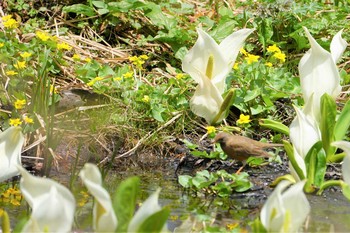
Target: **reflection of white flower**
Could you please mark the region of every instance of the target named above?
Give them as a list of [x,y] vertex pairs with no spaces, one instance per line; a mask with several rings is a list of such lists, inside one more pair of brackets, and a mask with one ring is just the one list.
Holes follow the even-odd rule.
[[225,84],[226,78],[232,68],[240,49],[243,45],[244,41],[253,30],[251,29],[242,29],[233,33],[227,37],[219,44],[216,43],[214,39],[205,32],[198,28],[197,30],[198,38],[194,46],[189,51],[183,59],[182,66],[183,71],[189,74],[198,84],[194,95],[190,102],[191,109],[195,114],[204,118],[209,124],[215,118],[219,111],[223,100],[221,95],[225,92]]
[[21,165],[21,153],[22,147],[24,143],[24,137],[21,131],[21,127],[15,127],[13,126],[0,133],[0,182],[1,182],[19,174],[17,167],[17,165]]
[[81,171],[79,175],[87,188],[92,195],[95,199],[93,211],[93,227],[96,232],[114,232],[117,227],[117,220],[109,193],[103,188],[102,183],[102,179],[101,174],[99,170],[95,164],[86,163]]
[[304,29],[311,45],[311,49],[301,58],[299,65],[299,69],[302,92],[306,105],[313,94],[314,96],[313,107],[314,115],[319,121],[320,115],[320,100],[322,95],[326,93],[335,98],[338,96],[341,90],[339,73],[335,63],[340,57],[348,44],[341,38],[341,31],[336,34],[331,43],[331,53],[322,48],[310,34],[305,26]]
[[304,181],[299,182],[291,186],[288,190],[284,191],[290,184],[290,182],[286,180],[282,180],[278,185],[272,193],[268,198],[261,210],[260,214],[260,218],[263,225],[268,232],[297,232],[304,222],[310,211],[310,206],[308,201],[303,191],[303,188],[306,182]]
[[28,221],[23,228],[21,232],[71,232],[71,228],[74,220],[75,204],[75,199],[71,192],[64,186],[50,179],[38,177],[29,174],[23,167],[17,166],[22,176],[20,183],[20,188],[24,197],[32,209],[32,213]]
[[348,184],[350,187],[350,142],[346,141],[336,141],[338,142],[333,142],[332,145],[333,146],[340,148],[344,151],[346,155],[343,160],[342,169],[342,173],[344,182]]

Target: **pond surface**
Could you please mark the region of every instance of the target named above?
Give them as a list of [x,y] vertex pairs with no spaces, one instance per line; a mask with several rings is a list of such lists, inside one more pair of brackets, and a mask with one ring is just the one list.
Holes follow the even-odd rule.
[[[171,206],[171,215],[168,221],[168,229],[172,231],[182,224],[188,217],[196,217],[199,225],[206,219],[206,225],[218,226],[224,228],[231,225],[250,230],[249,223],[258,216],[261,208],[268,196],[273,190],[269,185],[276,177],[286,174],[289,169],[283,164],[271,163],[266,166],[253,168],[247,166],[244,171],[248,173],[254,185],[252,189],[243,193],[234,193],[228,198],[220,198],[192,192],[185,190],[178,184],[175,170],[180,160],[173,157],[165,157],[144,153],[140,155],[135,155],[115,161],[105,177],[106,187],[112,195],[121,181],[128,177],[139,176],[141,180],[141,190],[140,199],[144,200],[159,187],[162,188],[159,201],[162,206]],[[306,223],[306,232],[350,232],[350,204],[336,187],[324,192],[322,196],[312,195],[307,196],[311,206],[311,214]],[[78,150],[73,140],[67,139],[69,143],[62,143],[57,149],[57,154],[61,157],[59,169],[53,168],[51,174],[53,179],[69,186],[72,174],[77,174],[84,162],[91,161],[91,151],[83,147],[79,149],[80,156],[77,170],[72,169],[76,160],[70,155],[76,155]],[[91,231],[92,197],[81,207],[77,208],[76,232]],[[181,168],[179,174],[188,174],[193,175],[195,171],[209,168],[213,170],[220,168],[233,173],[239,168],[241,164],[234,164],[230,166],[225,162],[216,161],[198,168],[191,163]],[[24,205],[17,207],[11,207],[7,205],[5,209],[9,212],[12,226],[16,225],[18,221],[27,215],[28,206]],[[75,177],[72,190],[75,194],[77,202],[81,201],[80,187],[82,187],[79,179]]]

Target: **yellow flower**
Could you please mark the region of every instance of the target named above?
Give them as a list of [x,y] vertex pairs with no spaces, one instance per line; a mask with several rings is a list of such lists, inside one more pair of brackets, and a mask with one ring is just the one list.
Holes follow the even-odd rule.
[[72,49],[72,47],[66,43],[64,42],[60,43],[57,44],[57,49],[60,50],[67,50],[68,51]]
[[120,77],[115,77],[114,76],[113,81],[119,81],[123,79]]
[[95,77],[94,79],[95,81],[99,81],[103,80],[103,78],[98,76],[99,77]]
[[40,31],[36,31],[36,38],[37,36],[40,40],[44,41],[44,42],[49,40],[50,38],[50,37],[46,32]]
[[0,48],[2,48],[5,44],[1,42],[0,43]]
[[245,56],[249,55],[248,54],[248,52],[243,48],[240,49],[240,53],[241,53]]
[[235,63],[234,64],[233,69],[236,70],[240,69],[239,68],[239,64],[237,62]]
[[238,227],[239,225],[239,223],[230,223],[226,225],[227,229],[231,231]]
[[270,62],[266,62],[265,65],[268,67],[272,67],[274,65]]
[[183,73],[180,73],[176,74],[176,79],[182,79],[185,75]]
[[28,124],[33,124],[34,122],[35,121],[31,118],[25,115],[23,117],[24,122]]
[[276,53],[272,56],[278,59],[283,63],[285,62],[286,55],[285,54],[281,52],[278,52]]
[[123,78],[129,78],[133,77],[134,74],[131,70],[130,72],[127,72],[121,76],[125,77]]
[[20,56],[23,58],[29,58],[32,54],[33,53],[23,52],[25,53],[21,53]]
[[138,57],[137,56],[133,56],[128,58],[130,60],[128,61],[134,62],[138,60]]
[[269,52],[274,53],[272,52],[277,52],[278,53],[282,51],[276,46],[276,44],[273,45],[268,47],[267,50]]
[[6,75],[13,76],[13,75],[17,75],[18,73],[16,71],[10,70],[8,71],[6,71]]
[[237,124],[245,124],[250,122],[251,120],[250,121],[250,116],[248,115],[240,114],[240,118],[237,120]]
[[3,23],[4,27],[10,29],[14,29],[18,28],[19,24],[15,19],[9,18],[11,19],[5,20],[7,21],[3,21]]
[[16,119],[10,119],[9,124],[12,126],[17,126],[22,124],[22,121],[18,118],[14,118]]
[[16,199],[11,199],[10,203],[13,205],[18,206],[20,206],[20,202]]
[[24,69],[26,66],[26,61],[21,61],[23,62],[17,61],[16,65],[15,63],[14,66],[16,69]]
[[142,55],[138,58],[142,58],[140,59],[146,60],[150,58],[146,55]]
[[148,103],[150,101],[150,97],[148,95],[144,95],[142,99],[143,102]]
[[79,61],[81,58],[79,54],[74,54],[72,58],[74,61]]
[[12,19],[12,15],[6,15],[1,18],[3,21],[7,21],[11,19]]
[[250,64],[258,61],[259,57],[259,56],[251,54],[248,54],[246,58],[244,59],[246,59],[248,64]]
[[207,134],[211,134],[216,132],[216,128],[213,126],[208,126],[206,127],[207,133]]
[[85,57],[85,61],[88,63],[91,63],[92,59],[91,61],[91,58],[87,57],[86,59]]
[[53,93],[57,94],[58,92],[57,88],[51,84],[50,87],[50,93],[52,94]]
[[22,109],[23,109],[24,105],[25,107],[26,102],[27,101],[23,99],[21,100],[19,100],[19,99],[15,101],[14,105],[17,110]]

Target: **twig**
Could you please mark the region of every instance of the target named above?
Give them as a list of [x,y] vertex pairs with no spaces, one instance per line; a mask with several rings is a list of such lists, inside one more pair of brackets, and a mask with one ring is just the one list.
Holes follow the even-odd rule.
[[[180,113],[176,115],[171,119],[163,125],[156,130],[152,132],[148,132],[144,137],[140,139],[134,147],[128,151],[114,158],[117,159],[128,156],[135,151],[147,140],[152,136],[158,132],[165,128],[171,124],[177,119],[181,116],[182,116],[182,113]],[[98,165],[100,165],[106,162],[109,158],[109,156],[108,156],[102,160]]]

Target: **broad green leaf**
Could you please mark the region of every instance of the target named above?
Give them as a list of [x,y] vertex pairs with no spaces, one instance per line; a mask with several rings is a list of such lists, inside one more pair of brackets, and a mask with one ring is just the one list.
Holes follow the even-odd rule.
[[289,128],[287,126],[280,122],[269,119],[260,119],[259,121],[259,125],[263,127],[265,127],[273,130],[284,134],[287,135],[289,135]]
[[178,181],[182,187],[183,186],[185,188],[190,188],[191,186],[191,184],[192,176],[186,175],[181,175],[178,177]]
[[306,164],[308,180],[306,186],[310,187],[315,186],[320,187],[324,180],[324,176],[326,171],[326,159],[325,152],[322,147],[322,142],[320,141],[316,143],[310,148],[310,149],[305,158],[305,164]]
[[327,157],[331,157],[334,153],[335,152],[335,148],[331,146],[331,144],[334,140],[334,131],[336,120],[336,105],[335,101],[331,96],[326,93],[321,97],[321,118],[320,127],[322,138],[322,143],[327,155]]
[[145,220],[139,227],[137,232],[143,233],[146,232],[151,232],[153,233],[162,232],[170,213],[170,208],[164,208],[159,211],[153,214],[146,219]]
[[124,232],[128,229],[128,225],[134,214],[135,210],[137,196],[139,192],[140,179],[137,177],[130,177],[122,182],[119,186],[114,196],[113,203],[113,207],[117,217],[118,223],[117,232]]
[[334,128],[334,140],[337,141],[342,140],[344,137],[349,128],[350,124],[350,101],[347,101],[347,102],[343,108],[342,111],[339,116]]
[[284,146],[284,148],[289,159],[300,180],[304,180],[305,178],[305,177],[302,170],[299,166],[295,158],[294,154],[293,147],[289,142],[284,140],[283,142]]
[[350,202],[350,186],[348,184],[344,183],[342,183],[342,184],[341,188],[342,187],[343,194]]
[[63,7],[63,11],[65,12],[72,13],[80,14],[91,17],[91,16],[95,16],[96,14],[95,10],[93,8],[83,4],[73,4],[75,5],[67,6]]
[[162,116],[162,114],[165,110],[166,109],[161,107],[157,105],[156,106],[152,106],[152,111],[151,111],[153,118],[157,120],[157,121],[164,122],[164,120]]

